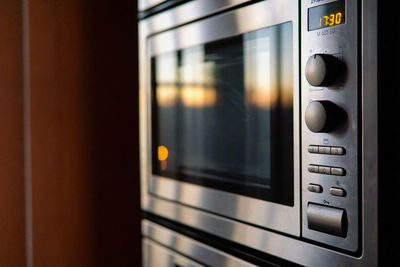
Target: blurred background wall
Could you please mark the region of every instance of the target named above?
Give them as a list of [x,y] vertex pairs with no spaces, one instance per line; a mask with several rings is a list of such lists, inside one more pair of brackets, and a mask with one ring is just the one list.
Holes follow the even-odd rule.
[[138,156],[137,37],[136,0],[2,0],[0,4],[0,130],[0,266],[140,266],[140,232]]

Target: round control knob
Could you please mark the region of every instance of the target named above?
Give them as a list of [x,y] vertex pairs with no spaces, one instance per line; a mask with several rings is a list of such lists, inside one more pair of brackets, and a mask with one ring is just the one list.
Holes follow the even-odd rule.
[[313,132],[330,132],[342,122],[345,120],[346,114],[342,109],[333,103],[329,101],[313,101],[308,104],[305,113],[305,121],[308,128]]
[[330,85],[337,82],[343,72],[344,68],[344,63],[335,57],[331,55],[325,54],[316,54],[311,56],[308,60],[306,64],[305,71],[305,75],[307,80],[311,85],[315,86],[319,86]]

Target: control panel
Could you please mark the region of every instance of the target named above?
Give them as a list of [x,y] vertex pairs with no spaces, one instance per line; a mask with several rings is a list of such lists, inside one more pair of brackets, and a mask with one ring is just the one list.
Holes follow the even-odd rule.
[[358,119],[359,101],[359,94],[358,21],[358,8],[356,0],[327,0],[313,1],[301,1],[302,24],[301,29],[301,109],[302,132],[301,136],[302,144],[302,236],[307,239],[349,251],[354,252],[360,247],[359,234],[360,220],[359,216],[360,206],[358,153],[359,141],[359,123]]

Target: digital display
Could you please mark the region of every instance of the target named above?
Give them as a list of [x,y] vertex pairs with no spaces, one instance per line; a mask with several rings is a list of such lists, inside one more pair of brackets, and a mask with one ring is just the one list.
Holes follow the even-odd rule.
[[308,9],[308,30],[310,31],[337,25],[345,23],[345,0],[341,0],[311,8]]

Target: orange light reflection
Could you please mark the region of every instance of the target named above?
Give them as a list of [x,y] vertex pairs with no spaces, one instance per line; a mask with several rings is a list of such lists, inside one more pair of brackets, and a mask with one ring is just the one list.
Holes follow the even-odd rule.
[[165,161],[168,157],[168,149],[164,146],[160,145],[162,146],[158,146],[157,152],[158,156],[158,160],[161,161]]
[[156,94],[156,99],[158,104],[163,107],[170,107],[176,105],[179,99],[179,95],[178,88],[174,85],[160,85],[157,87]]
[[217,94],[215,89],[211,87],[206,87],[199,85],[186,85],[182,87],[181,92],[181,99],[182,103],[186,106],[193,107],[207,107],[215,105],[215,104],[217,100]]

